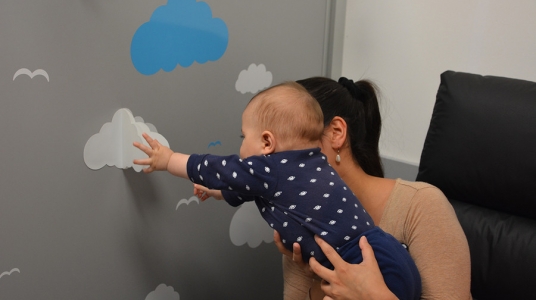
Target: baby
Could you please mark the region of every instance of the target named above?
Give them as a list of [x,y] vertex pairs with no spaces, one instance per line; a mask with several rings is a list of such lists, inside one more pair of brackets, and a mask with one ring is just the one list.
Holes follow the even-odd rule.
[[381,270],[389,288],[391,283],[406,286],[407,293],[397,296],[401,299],[419,299],[421,286],[419,273],[407,250],[394,238],[375,226],[373,221],[356,197],[328,163],[326,158],[319,148],[324,128],[322,111],[317,101],[300,85],[294,82],[286,82],[265,90],[254,96],[245,109],[242,116],[242,134],[243,140],[239,155],[223,156],[176,153],[144,134],[150,147],[134,142],[135,146],[147,154],[149,158],[133,160],[135,164],[147,165],[143,172],[166,170],[174,175],[188,179],[197,184],[195,191],[203,200],[208,196],[223,199],[233,206],[238,206],[247,201],[255,201],[262,216],[270,226],[279,232],[283,244],[291,251],[293,242],[298,242],[302,250],[302,256],[306,262],[312,257],[325,266],[333,268],[314,240],[316,234],[335,248],[347,263],[360,263],[362,258],[358,240],[364,234],[373,247],[379,264],[382,259],[388,260],[388,271]]

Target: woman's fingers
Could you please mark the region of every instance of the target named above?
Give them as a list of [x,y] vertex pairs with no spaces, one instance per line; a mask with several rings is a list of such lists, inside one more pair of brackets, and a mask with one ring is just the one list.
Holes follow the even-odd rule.
[[329,285],[329,283],[332,279],[334,271],[331,270],[327,268],[322,265],[313,257],[311,257],[309,261],[309,264],[313,272],[323,279],[322,284],[321,282],[322,285],[326,284]]
[[368,243],[366,236],[362,236],[359,241],[359,245],[361,249],[363,258],[363,262],[372,263],[373,261],[376,265],[377,263],[372,246]]
[[292,258],[293,255],[292,252],[287,249],[286,249],[281,240],[279,233],[275,230],[274,231],[274,242],[280,253],[291,258]]
[[284,245],[281,240],[280,234],[275,230],[274,231],[274,242],[280,253],[293,259],[291,260],[297,263],[302,267],[306,265],[302,258],[301,249],[299,243],[294,243],[292,247],[292,251],[288,250]]
[[335,268],[342,265],[342,264],[346,264],[346,263],[336,251],[333,247],[332,247],[326,242],[324,240],[317,236],[315,236],[315,240],[318,245],[319,245],[323,252],[334,267]]
[[292,258],[294,262],[303,263],[303,259],[301,249],[300,244],[295,242],[294,244],[293,242],[293,253]]

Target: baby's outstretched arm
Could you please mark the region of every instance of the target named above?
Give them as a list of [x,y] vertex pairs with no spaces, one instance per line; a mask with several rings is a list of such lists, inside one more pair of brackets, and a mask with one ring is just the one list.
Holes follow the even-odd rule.
[[222,200],[224,199],[221,191],[219,190],[212,190],[202,185],[198,184],[194,184],[194,195],[196,195],[202,202],[210,197],[216,198],[214,199],[218,200]]
[[146,173],[150,173],[154,171],[166,170],[173,175],[185,178],[188,178],[187,173],[187,168],[186,168],[189,156],[185,154],[174,152],[169,148],[160,144],[157,140],[153,139],[147,134],[143,133],[142,135],[148,143],[150,147],[148,147],[138,142],[134,142],[133,145],[148,155],[148,158],[136,159],[132,162],[135,164],[149,166],[142,170]]

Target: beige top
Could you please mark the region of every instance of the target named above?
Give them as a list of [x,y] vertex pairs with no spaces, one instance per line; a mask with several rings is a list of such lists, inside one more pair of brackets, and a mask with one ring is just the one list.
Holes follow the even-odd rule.
[[[470,256],[467,240],[451,205],[441,191],[432,185],[421,182],[411,182],[398,179],[387,202],[379,226],[385,231],[391,234],[402,243],[408,245],[408,249],[418,268],[422,279],[422,294],[421,299],[460,299],[465,300],[472,299],[470,292]],[[284,255],[283,264],[284,286],[284,300],[303,300],[307,295],[312,281]]]

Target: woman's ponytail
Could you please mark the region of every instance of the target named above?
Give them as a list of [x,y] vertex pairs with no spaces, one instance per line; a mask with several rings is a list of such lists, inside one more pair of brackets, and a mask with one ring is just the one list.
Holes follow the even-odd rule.
[[319,103],[322,109],[324,116],[324,123],[326,127],[336,115],[345,120],[348,126],[348,131],[347,135],[351,148],[354,159],[367,174],[379,177],[384,177],[383,167],[379,153],[379,140],[381,129],[381,117],[379,109],[378,99],[376,94],[377,88],[372,82],[365,80],[361,80],[354,83],[352,80],[341,77],[338,82],[328,78],[322,77],[314,77],[296,81],[306,88],[309,92]]

